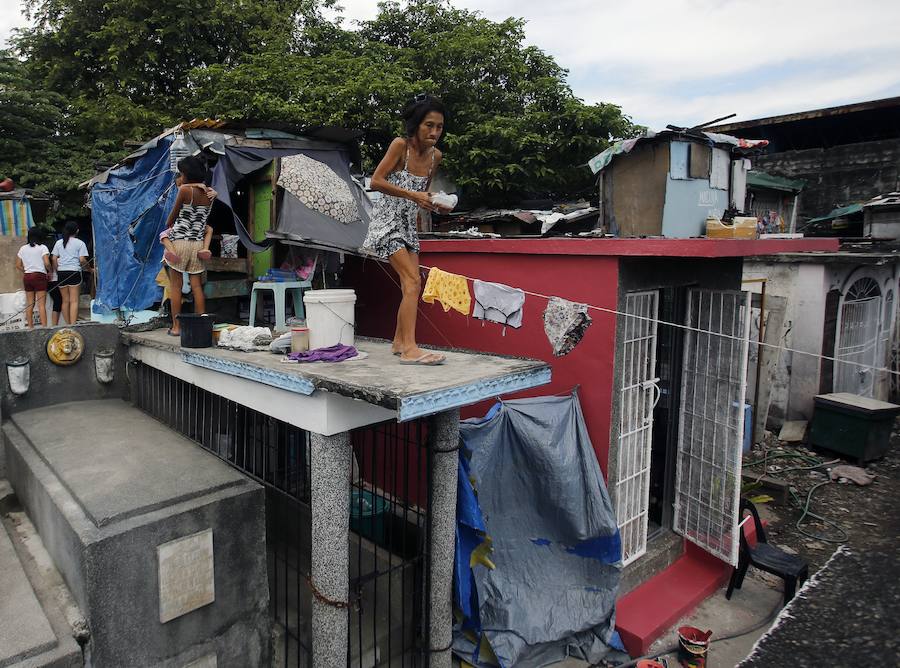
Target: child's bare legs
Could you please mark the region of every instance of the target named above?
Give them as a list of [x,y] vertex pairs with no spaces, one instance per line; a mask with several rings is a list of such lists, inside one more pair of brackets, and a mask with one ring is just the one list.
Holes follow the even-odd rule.
[[80,285],[61,286],[63,301],[63,313],[68,325],[74,325],[77,320],[79,296],[80,292]]
[[205,313],[205,297],[201,280],[202,274],[199,273],[195,274],[190,274],[189,279],[194,301],[194,313],[199,314]]
[[197,252],[198,259],[205,261],[211,259],[211,251],[209,250],[211,243],[213,232],[212,226],[207,225],[204,236],[203,244],[203,248]]
[[182,298],[181,288],[183,279],[182,272],[169,268],[168,272],[169,280],[169,285],[170,307],[172,319],[172,325],[169,333],[175,335],[180,334],[180,322],[177,317],[181,314]]
[[180,258],[175,250],[174,243],[169,238],[165,237],[161,240],[164,247],[164,257],[166,261],[172,264],[176,264],[180,263]]
[[31,291],[26,291],[26,299],[25,316],[26,326],[29,330],[34,328],[33,320],[33,315],[35,300],[35,292]]

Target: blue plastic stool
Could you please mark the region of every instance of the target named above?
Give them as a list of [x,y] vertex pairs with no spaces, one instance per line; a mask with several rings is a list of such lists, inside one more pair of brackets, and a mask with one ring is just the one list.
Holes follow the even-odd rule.
[[274,298],[276,319],[275,330],[283,331],[287,329],[285,311],[286,292],[291,292],[295,317],[305,319],[305,310],[302,298],[302,290],[311,288],[311,280],[304,281],[268,282],[254,282],[251,294],[249,326],[254,326],[256,315],[257,291],[262,290],[272,290]]

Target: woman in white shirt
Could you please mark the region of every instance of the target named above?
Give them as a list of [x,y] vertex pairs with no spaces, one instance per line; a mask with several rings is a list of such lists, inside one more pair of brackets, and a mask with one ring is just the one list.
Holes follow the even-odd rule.
[[57,274],[58,286],[62,296],[62,314],[68,324],[73,325],[77,320],[79,295],[82,279],[81,270],[87,266],[87,248],[83,241],[77,238],[78,226],[74,221],[69,221],[64,225],[63,239],[58,240],[54,246],[52,253],[53,267]]
[[41,326],[45,326],[48,273],[50,267],[49,252],[46,246],[40,242],[41,238],[40,232],[33,227],[28,230],[27,237],[27,244],[21,247],[17,253],[16,266],[18,270],[23,272],[23,285],[26,295],[25,319],[27,328],[34,329],[33,313],[36,302],[39,310],[39,319]]

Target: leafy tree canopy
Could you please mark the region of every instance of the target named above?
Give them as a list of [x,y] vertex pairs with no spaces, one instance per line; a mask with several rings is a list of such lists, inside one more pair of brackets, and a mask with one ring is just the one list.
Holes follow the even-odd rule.
[[592,180],[583,163],[606,146],[610,137],[631,135],[636,129],[615,105],[584,105],[567,84],[565,70],[541,50],[525,44],[522,20],[490,21],[476,12],[453,8],[446,0],[383,1],[376,18],[349,29],[323,15],[331,0],[25,0],[34,25],[20,32],[15,43],[20,60],[5,53],[0,61],[1,95],[18,95],[19,104],[0,114],[0,147],[11,147],[0,166],[33,187],[70,190],[118,150],[121,157],[122,141],[147,139],[179,119],[197,116],[295,123],[302,126],[337,125],[363,130],[366,167],[372,169],[392,137],[401,132],[399,109],[417,92],[440,95],[448,109],[445,168],[472,201],[497,204],[532,196],[569,197],[589,192]]

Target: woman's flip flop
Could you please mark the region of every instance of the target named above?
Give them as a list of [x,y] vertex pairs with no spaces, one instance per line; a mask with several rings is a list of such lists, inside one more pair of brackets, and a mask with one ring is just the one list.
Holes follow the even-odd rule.
[[[443,364],[446,358],[433,352],[427,352],[417,358],[405,360],[401,358],[398,362],[402,365],[411,365],[434,366]],[[429,360],[428,358],[434,358]]]
[[180,337],[180,332],[176,333],[171,330],[171,328],[167,330],[167,335],[174,337]]
[[172,251],[164,251],[164,258],[168,264],[179,264],[181,261],[180,257]]
[[198,259],[205,261],[211,259],[212,255],[210,250],[199,250],[197,254]]

